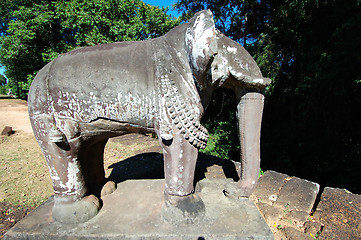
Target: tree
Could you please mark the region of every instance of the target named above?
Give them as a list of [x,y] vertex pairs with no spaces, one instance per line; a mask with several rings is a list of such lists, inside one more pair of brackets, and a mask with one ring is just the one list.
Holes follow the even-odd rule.
[[203,0],[194,1],[190,0],[182,0],[177,2],[174,6],[180,12],[182,12],[182,19],[188,19],[193,16],[194,13],[205,9],[211,9],[214,15],[216,27],[227,36],[240,42],[245,45],[254,42],[259,34],[262,32],[262,28],[267,19],[268,11],[269,11],[266,5],[262,4],[261,1],[256,0],[240,1],[235,0],[227,1],[221,0],[219,1]]
[[272,51],[279,54],[280,67],[273,84],[268,93],[268,101],[265,110],[264,146],[269,155],[264,159],[275,165],[285,165],[293,175],[297,173],[318,182],[322,185],[345,187],[357,192],[361,191],[361,186],[354,184],[355,179],[360,179],[359,174],[355,171],[360,165],[360,139],[361,129],[359,125],[360,117],[355,115],[361,102],[360,96],[361,86],[357,82],[360,77],[359,67],[361,63],[361,57],[357,54],[361,49],[361,39],[357,33],[361,30],[360,3],[353,1],[335,1],[318,2],[314,1],[297,1],[289,5],[273,6],[277,10],[272,14],[270,23],[272,27],[268,33],[273,44]]
[[5,85],[7,81],[5,77],[5,75],[4,77],[1,73],[0,76],[0,86],[4,86]]
[[165,8],[159,8],[146,4],[139,0],[92,0],[88,1],[82,0],[56,1],[39,0],[35,1],[17,0],[19,1],[9,1],[0,7],[0,12],[5,14],[1,16],[0,39],[0,63],[6,67],[10,86],[18,97],[26,98],[28,87],[39,69],[52,60],[59,54],[81,46],[93,45],[117,41],[144,40],[162,35],[180,22],[168,16]]
[[361,180],[357,171],[361,166],[360,160],[361,154],[361,120],[358,114],[361,101],[361,73],[359,69],[361,62],[361,35],[361,2],[349,0],[332,0],[328,1],[306,0],[293,1],[289,0],[276,1],[270,0],[252,1],[224,1],[200,0],[196,1],[180,0],[176,5],[186,19],[194,11],[206,8],[211,9],[215,16],[217,27],[235,40],[243,44],[259,64],[264,75],[273,79],[271,86],[267,89],[262,134],[262,151],[263,167],[281,171],[309,179],[328,186],[346,187],[356,192],[361,192],[361,187],[357,182]]
[[0,75],[0,94],[6,94],[6,88],[5,86],[7,82],[6,78],[1,73]]

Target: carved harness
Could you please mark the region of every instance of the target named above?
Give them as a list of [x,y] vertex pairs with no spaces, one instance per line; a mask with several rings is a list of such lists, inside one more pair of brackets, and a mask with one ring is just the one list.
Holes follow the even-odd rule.
[[[208,130],[200,124],[200,112],[196,105],[200,104],[200,99],[192,78],[191,80],[193,84],[188,83],[190,79],[182,75],[179,60],[174,52],[174,48],[169,44],[166,38],[163,38],[162,44],[164,49],[168,52],[168,56],[171,56],[171,61],[166,64],[162,63],[162,57],[155,49],[154,51],[156,63],[156,76],[158,85],[159,101],[159,124],[160,135],[163,139],[168,140],[172,139],[173,131],[173,127],[176,127],[184,136],[187,141],[197,148],[205,149],[208,138]],[[169,77],[170,74],[177,74],[177,79],[180,81],[174,81],[173,77]],[[182,90],[179,86],[179,84],[185,84],[186,88]],[[171,69],[167,69],[167,66],[171,66]],[[171,72],[176,70],[176,73]]]

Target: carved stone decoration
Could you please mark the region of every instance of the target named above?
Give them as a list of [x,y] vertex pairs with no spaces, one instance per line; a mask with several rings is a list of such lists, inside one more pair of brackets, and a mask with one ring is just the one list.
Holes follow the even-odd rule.
[[103,163],[104,148],[109,138],[132,132],[141,133],[151,132],[157,134],[163,150],[165,175],[165,202],[162,211],[164,221],[194,223],[204,215],[205,207],[201,199],[194,194],[194,172],[199,149],[205,148],[208,138],[207,130],[201,125],[201,119],[215,89],[219,87],[233,88],[239,101],[237,112],[241,152],[240,180],[237,188],[232,188],[228,191],[243,197],[248,197],[254,189],[257,180],[260,161],[259,145],[264,96],[261,91],[270,83],[269,79],[263,77],[256,63],[244,48],[215,29],[212,13],[208,10],[197,13],[189,22],[178,26],[162,37],[145,41],[133,42],[119,42],[82,48],[61,55],[39,71],[31,86],[28,101],[30,119],[35,135],[47,162],[52,180],[55,196],[53,218],[57,221],[68,223],[84,222],[95,216],[99,210],[102,195],[113,193],[116,185],[105,178]]
[[[192,145],[199,149],[204,149],[206,146],[208,138],[208,134],[207,129],[203,127],[198,119],[201,118],[197,114],[195,110],[190,108],[186,103],[182,95],[178,91],[174,81],[170,80],[166,74],[163,78],[163,75],[160,82],[160,95],[165,96],[165,103],[167,108],[166,110],[171,119],[172,124],[179,130]],[[165,130],[165,132],[161,133],[162,138],[168,140],[172,139],[172,131],[170,128]]]

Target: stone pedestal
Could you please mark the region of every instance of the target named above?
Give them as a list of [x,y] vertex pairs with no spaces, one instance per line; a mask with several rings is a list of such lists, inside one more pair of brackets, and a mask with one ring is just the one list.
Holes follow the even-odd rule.
[[224,187],[229,180],[202,180],[197,194],[202,198],[206,207],[206,217],[198,223],[193,225],[176,226],[165,223],[161,220],[161,209],[163,201],[164,180],[129,180],[118,184],[118,188],[114,193],[103,198],[103,206],[98,215],[86,223],[70,225],[63,224],[53,221],[51,211],[53,203],[52,197],[9,230],[5,236],[5,240],[16,239],[126,239],[194,239],[198,240],[207,239],[273,239],[272,233],[252,201],[245,199],[230,199],[223,193]]

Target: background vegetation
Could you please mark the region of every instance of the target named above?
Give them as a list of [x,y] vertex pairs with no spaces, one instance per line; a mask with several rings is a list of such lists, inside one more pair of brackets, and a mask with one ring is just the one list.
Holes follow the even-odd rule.
[[6,81],[5,75],[4,77],[1,73],[0,76],[0,94],[6,94],[6,90],[7,80]]
[[[272,169],[318,182],[323,186],[344,187],[361,194],[360,176],[358,172],[361,166],[361,128],[360,124],[361,84],[361,6],[360,0],[302,0],[294,1],[288,0],[274,1],[270,0],[224,1],[200,0],[196,1],[182,0],[175,5],[183,14],[183,18],[187,18],[195,12],[207,8],[213,11],[218,28],[228,36],[243,44],[260,66],[264,76],[272,78],[273,82],[266,92],[266,100],[262,130],[262,169]],[[232,109],[234,104],[218,99],[218,106],[214,106],[226,113]],[[215,121],[212,132],[222,132],[224,126]],[[221,98],[228,99],[228,95]],[[217,114],[223,116],[223,112]]]
[[166,9],[156,7],[146,4],[139,0],[71,0],[67,1],[29,0],[18,0],[8,1],[1,0],[0,9],[0,63],[6,67],[6,75],[13,93],[22,99],[26,99],[29,86],[37,71],[60,54],[82,46],[86,46],[118,41],[129,41],[142,40],[159,36],[163,34],[176,25],[177,21],[166,14]]
[[[47,1],[13,0],[0,3],[0,63],[6,67],[6,75],[13,91],[18,97],[25,98],[30,83],[37,71],[59,54],[81,46],[92,45],[114,41],[141,40],[162,35],[182,20],[186,20],[199,10],[210,9],[214,14],[217,27],[228,36],[242,44],[253,56],[261,68],[264,76],[272,78],[273,83],[267,90],[262,132],[262,169],[272,169],[318,182],[323,186],[344,187],[356,193],[361,193],[360,176],[358,172],[361,167],[361,127],[360,123],[361,83],[361,0],[355,0],[277,0],[218,1],[210,0],[179,0],[174,7],[182,13],[181,19],[173,19],[167,15],[165,10],[145,4],[139,0],[91,0]],[[238,157],[236,146],[238,146],[235,123],[235,104],[231,92],[219,90],[215,95],[211,106],[205,117],[204,122],[212,134],[206,152],[220,156],[234,159]]]

